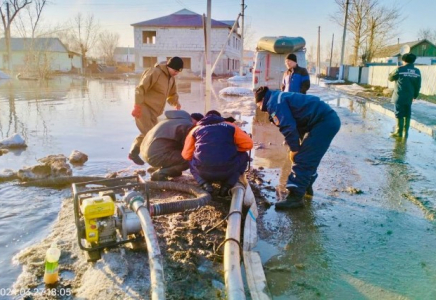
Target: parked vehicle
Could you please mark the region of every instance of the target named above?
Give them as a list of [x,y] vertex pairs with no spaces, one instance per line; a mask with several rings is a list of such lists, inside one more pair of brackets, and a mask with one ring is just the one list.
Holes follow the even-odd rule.
[[284,63],[286,56],[290,53],[294,53],[297,57],[298,65],[305,68],[307,64],[306,59],[305,39],[301,37],[293,37],[280,36],[276,37],[263,37],[258,41],[255,55],[255,59],[253,71],[253,90],[260,86],[265,85],[272,89],[280,89],[283,74],[286,69],[285,63]]

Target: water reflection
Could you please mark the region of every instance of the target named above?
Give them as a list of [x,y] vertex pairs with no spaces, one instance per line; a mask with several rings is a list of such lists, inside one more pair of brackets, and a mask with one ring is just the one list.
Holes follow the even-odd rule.
[[268,260],[265,264],[266,275],[269,288],[273,296],[280,296],[284,299],[289,299],[293,296],[299,299],[312,299],[322,296],[323,291],[327,290],[330,284],[329,279],[333,277],[330,274],[329,261],[323,246],[323,239],[319,229],[314,212],[309,202],[303,209],[280,213],[279,218],[283,219],[283,223],[289,224],[285,229],[288,237],[282,236],[282,242],[285,242],[284,251]]

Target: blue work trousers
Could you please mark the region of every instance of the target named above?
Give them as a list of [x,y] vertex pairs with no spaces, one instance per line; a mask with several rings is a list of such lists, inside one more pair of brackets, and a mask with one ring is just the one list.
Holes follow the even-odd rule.
[[238,181],[239,178],[246,170],[249,158],[247,152],[237,152],[237,154],[232,161],[230,161],[225,164],[218,166],[211,166],[203,164],[199,162],[194,159],[190,161],[190,169],[191,173],[197,182],[201,185],[207,182],[211,183],[214,182],[219,182],[224,185],[231,186],[233,187]]
[[342,126],[340,120],[335,111],[331,111],[319,122],[313,126],[311,130],[305,134],[301,141],[300,149],[294,158],[294,162],[292,166],[291,173],[288,177],[286,188],[298,196],[304,196],[306,189],[316,179],[317,169],[323,156],[327,151],[334,137]]

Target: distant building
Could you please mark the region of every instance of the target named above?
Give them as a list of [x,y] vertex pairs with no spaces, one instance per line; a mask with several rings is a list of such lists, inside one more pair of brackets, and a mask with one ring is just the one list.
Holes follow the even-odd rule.
[[134,65],[135,61],[135,49],[132,47],[116,47],[114,53],[114,59],[117,64],[120,64],[130,66]]
[[[20,72],[28,70],[30,66],[36,67],[36,65],[43,66],[41,65],[49,66],[51,71],[57,71],[68,72],[74,69],[82,69],[82,64],[81,55],[77,53],[68,50],[64,44],[57,38],[11,38],[11,52],[12,56],[11,61],[11,66],[13,71]],[[0,38],[0,69],[8,69],[8,55],[6,47],[5,38]]]
[[398,44],[388,46],[383,48],[378,51],[372,60],[373,63],[387,63],[396,64],[401,58],[401,49],[407,49],[411,53],[415,54],[417,57],[415,64],[419,64],[426,65],[436,64],[436,46],[424,38],[423,40],[409,42]]
[[[205,42],[202,15],[183,9],[172,14],[158,18],[137,23],[131,25],[134,29],[135,67],[135,72],[141,72],[145,69],[151,67],[157,62],[162,62],[173,56],[178,56],[182,58],[184,62],[184,70],[189,70],[198,75],[205,73]],[[231,74],[239,71],[241,59],[241,36],[236,32],[232,32],[229,41],[227,38],[234,22],[230,21],[219,21],[211,19],[211,49],[212,55],[211,64],[213,65],[224,44],[224,51],[214,71],[216,75]]]
[[244,50],[243,65],[243,70],[245,74],[246,74],[250,73],[254,65],[254,59],[255,52],[251,50]]

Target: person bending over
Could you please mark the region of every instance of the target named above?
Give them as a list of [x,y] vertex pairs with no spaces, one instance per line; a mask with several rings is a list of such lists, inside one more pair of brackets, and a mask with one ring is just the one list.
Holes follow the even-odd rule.
[[275,205],[276,209],[290,209],[304,206],[303,198],[305,194],[313,195],[313,191],[312,186],[317,177],[317,169],[322,158],[328,149],[332,140],[339,130],[341,125],[340,120],[335,111],[327,104],[315,96],[289,92],[271,91],[267,86],[261,86],[255,92],[255,101],[257,106],[261,111],[268,112],[270,119],[279,129],[285,138],[286,142],[290,149],[290,159],[292,163],[291,173],[288,177],[286,187],[289,192],[286,200],[277,202]]

